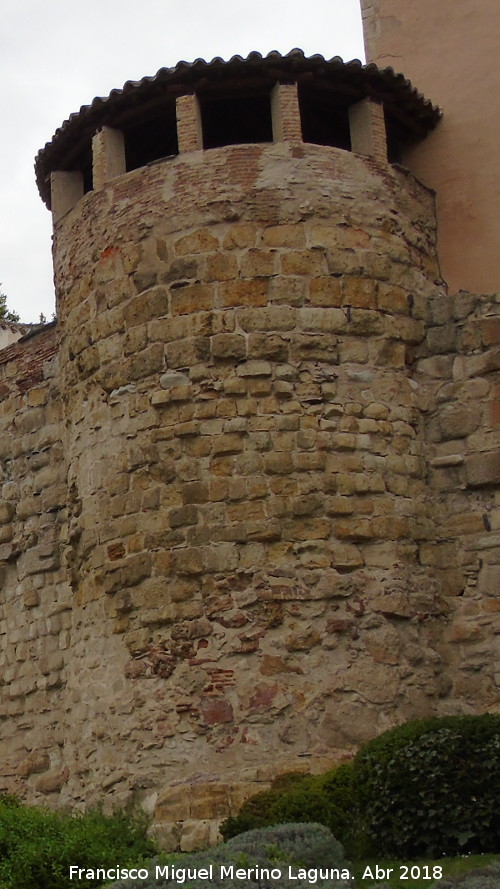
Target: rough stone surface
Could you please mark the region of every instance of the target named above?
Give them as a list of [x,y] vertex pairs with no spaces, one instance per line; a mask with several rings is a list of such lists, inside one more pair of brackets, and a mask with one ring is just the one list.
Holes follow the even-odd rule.
[[324,769],[350,754],[361,741],[407,718],[432,714],[481,711],[497,704],[498,570],[500,564],[499,427],[498,298],[449,296],[435,278],[433,196],[403,171],[333,148],[282,143],[198,151],[119,176],[99,192],[90,192],[55,227],[55,258],[59,323],[0,352],[1,425],[0,558],[1,713],[0,790],[56,805],[138,801],[151,811],[166,845],[186,849],[214,840],[218,822],[281,771]]

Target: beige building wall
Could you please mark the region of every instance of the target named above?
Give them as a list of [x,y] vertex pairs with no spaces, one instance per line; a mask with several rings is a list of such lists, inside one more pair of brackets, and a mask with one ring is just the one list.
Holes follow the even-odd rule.
[[29,331],[30,325],[21,324],[5,321],[0,321],[0,350],[1,350],[16,342],[25,334]]
[[429,137],[404,156],[403,161],[423,182],[436,190],[439,234],[439,254],[442,273],[453,292],[460,289],[492,292],[500,289],[500,266],[497,255],[500,236],[500,179],[498,175],[498,156],[500,145],[500,117],[495,111],[495,98],[500,90],[500,69],[495,62],[500,35],[500,2],[492,0],[361,0],[367,60],[403,72],[421,92],[444,109],[443,120]]

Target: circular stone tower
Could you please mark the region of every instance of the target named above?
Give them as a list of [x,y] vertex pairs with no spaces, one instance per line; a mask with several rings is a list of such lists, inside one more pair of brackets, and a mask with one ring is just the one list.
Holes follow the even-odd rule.
[[36,159],[41,195],[52,208],[70,514],[66,553],[74,594],[70,665],[66,690],[67,800],[101,798],[103,790],[120,802],[135,794],[184,848],[213,836],[218,821],[279,772],[327,768],[368,737],[405,717],[432,712],[438,682],[432,616],[440,610],[434,580],[418,560],[418,544],[432,533],[421,438],[421,420],[409,364],[423,333],[425,301],[438,290],[433,196],[396,163],[401,145],[423,137],[439,113],[394,71],[293,53],[182,64],[96,100],[66,121]]

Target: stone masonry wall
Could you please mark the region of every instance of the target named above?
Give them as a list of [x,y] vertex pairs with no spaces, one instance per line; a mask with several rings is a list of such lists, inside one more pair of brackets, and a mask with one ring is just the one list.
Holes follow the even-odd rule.
[[67,504],[67,494],[58,370],[58,335],[53,324],[0,351],[1,478],[0,523],[1,594],[0,607],[0,725],[1,741],[0,790],[40,799],[59,790],[67,776],[63,763],[64,727],[62,721],[61,697],[70,642],[71,592],[61,560]]
[[407,361],[410,349],[424,339],[425,301],[438,293],[432,196],[403,173],[363,157],[333,149],[285,144],[199,151],[122,176],[85,198],[56,226],[55,257],[61,328],[61,384],[68,435],[66,447],[71,512],[68,557],[73,585],[73,657],[67,685],[76,719],[68,712],[66,754],[72,766],[63,801],[107,795],[120,802],[135,794],[185,847],[213,835],[219,820],[272,775],[291,768],[324,769],[369,736],[405,717],[433,711],[440,686],[441,661],[436,648],[436,619],[444,610],[433,570],[418,563],[419,541],[434,539],[433,510],[426,484],[421,419]]
[[409,717],[496,707],[493,643],[498,586],[498,464],[495,440],[498,424],[498,303],[492,298],[447,296],[436,265],[433,196],[409,175],[394,167],[338,149],[283,143],[197,151],[123,175],[84,197],[54,228],[60,347],[53,326],[0,353],[2,480],[0,543],[2,570],[2,788],[52,805],[139,802],[152,813],[165,845],[187,849],[215,839],[220,820],[280,771],[323,769],[351,754],[363,740]]
[[421,404],[425,416],[430,488],[436,496],[436,540],[421,547],[420,562],[430,567],[441,581],[447,601],[448,617],[440,648],[446,668],[444,680],[445,696],[439,712],[448,713],[483,711],[498,706],[500,609],[500,303],[498,295],[487,296],[460,293],[455,296],[430,300],[428,311],[428,329],[425,342],[418,348],[415,379],[423,392]]

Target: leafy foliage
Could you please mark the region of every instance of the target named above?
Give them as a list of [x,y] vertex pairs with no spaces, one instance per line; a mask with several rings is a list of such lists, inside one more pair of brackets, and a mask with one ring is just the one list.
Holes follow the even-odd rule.
[[18,314],[9,310],[7,306],[7,297],[4,293],[0,291],[0,320],[4,320],[14,322],[19,322],[20,318]]
[[411,721],[387,732],[364,745],[352,762],[319,776],[281,777],[269,790],[246,801],[237,816],[227,819],[220,830],[226,838],[253,827],[296,820],[315,821],[327,825],[352,856],[361,857],[373,854],[408,858],[500,851],[500,823],[497,814],[500,810],[500,714],[481,716],[448,717]]
[[297,865],[316,867],[341,868],[346,866],[343,847],[333,836],[330,830],[321,824],[295,822],[249,831],[228,841],[225,845],[225,850],[231,853],[237,852],[246,854],[252,858],[258,859],[264,851],[267,858],[273,858],[273,850],[278,850],[279,854],[276,858]]
[[272,785],[270,790],[260,793],[248,799],[243,805],[238,815],[228,818],[221,826],[220,830],[225,839],[235,836],[239,833],[259,827],[297,821],[310,822],[317,822],[326,826],[344,845],[350,854],[363,854],[365,850],[358,830],[359,818],[357,803],[357,794],[352,763],[346,763],[320,776],[290,773],[278,777]]
[[[146,834],[147,824],[145,818],[139,815],[130,816],[120,811],[107,817],[98,808],[83,815],[66,815],[39,808],[24,806],[12,797],[0,797],[0,886],[4,889],[67,889],[75,883],[69,879],[69,867],[74,864],[84,868],[110,867],[115,865],[117,860],[121,863],[140,860],[143,856],[153,854],[155,847]],[[101,881],[93,880],[82,880],[77,883],[83,889],[99,885]]]
[[[194,876],[194,872],[213,865],[213,876],[210,882],[211,889],[238,889],[247,884],[256,884],[262,889],[310,889],[311,882],[299,873],[298,867],[332,869],[340,871],[348,869],[341,846],[334,838],[329,830],[322,825],[295,823],[250,831],[208,851],[167,857],[167,861],[176,868],[192,872],[186,883],[190,889],[207,889],[208,882],[203,876]],[[108,889],[128,889],[134,887],[145,889],[162,889],[178,885],[174,876],[156,878],[155,867],[159,862],[155,860],[144,866],[150,871],[147,879],[122,880],[112,884]],[[321,889],[346,889],[352,883],[320,874],[315,885]],[[227,871],[232,864],[235,869],[254,870],[254,875],[246,880]],[[293,867],[296,878],[289,880],[288,866]],[[279,877],[276,872],[271,877],[266,871],[274,868],[281,873]],[[226,868],[225,874],[221,874],[221,864]],[[166,867],[164,861],[159,866]],[[255,874],[256,866],[260,871]]]
[[421,855],[432,856],[500,851],[500,823],[497,816],[500,806],[500,715],[484,715],[414,721],[390,731],[362,747],[354,762],[361,809],[373,847],[380,854],[411,858]]

